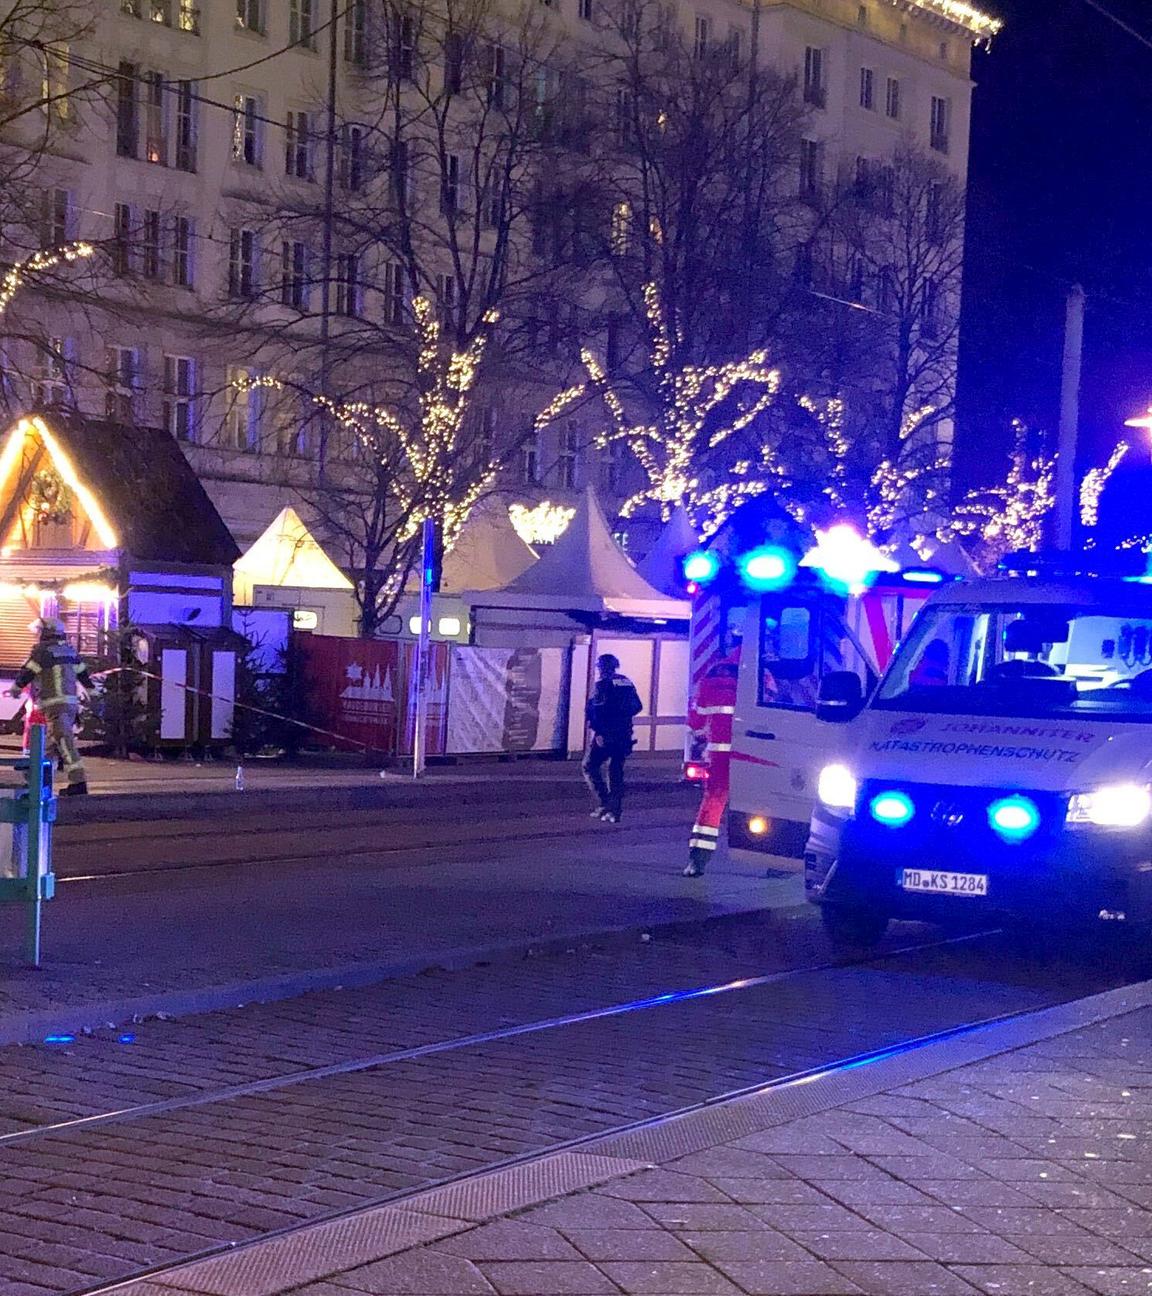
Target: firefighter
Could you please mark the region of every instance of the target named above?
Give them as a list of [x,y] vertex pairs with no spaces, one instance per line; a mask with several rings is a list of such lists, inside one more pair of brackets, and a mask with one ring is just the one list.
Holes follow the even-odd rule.
[[720,827],[728,803],[734,714],[736,707],[738,664],[733,656],[714,665],[704,679],[690,710],[689,721],[692,730],[703,732],[706,740],[706,769],[701,802],[689,841],[689,863],[682,873],[689,878],[703,875],[707,863],[718,846]]
[[[593,735],[582,765],[583,774],[598,803],[591,816],[609,823],[618,823],[621,817],[624,780],[624,765],[634,746],[633,719],[642,709],[642,703],[633,682],[619,672],[619,660],[611,654],[603,654],[597,660],[598,681],[586,707],[586,720]],[[608,778],[606,783],[602,768],[607,762]]]
[[68,784],[61,795],[74,796],[88,794],[85,770],[76,745],[75,732],[79,706],[78,683],[86,689],[93,688],[91,677],[74,649],[67,641],[63,626],[57,619],[46,617],[35,623],[39,640],[17,676],[10,691],[16,697],[27,687],[46,720],[49,736],[66,774]]

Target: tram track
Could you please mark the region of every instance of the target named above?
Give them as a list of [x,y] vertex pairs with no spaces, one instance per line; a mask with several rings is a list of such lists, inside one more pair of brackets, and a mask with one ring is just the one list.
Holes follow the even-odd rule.
[[[913,929],[907,941],[867,956],[815,959],[787,968],[647,994],[313,1066],[297,1067],[236,1084],[0,1134],[0,1175],[30,1175],[31,1201],[16,1205],[14,1227],[51,1203],[65,1221],[72,1210],[80,1221],[71,1240],[79,1257],[96,1256],[105,1271],[56,1289],[81,1296],[269,1235],[395,1201],[418,1190],[570,1147],[755,1090],[789,1084],[1048,1006],[1133,978],[1130,971],[1062,966],[1050,975],[1017,961],[996,931],[924,940]],[[114,1259],[135,1227],[133,1191],[143,1174],[152,1198],[184,1202],[152,1264]],[[239,1185],[263,1206],[249,1221],[238,1204],[225,1232],[216,1227]],[[67,1189],[45,1190],[44,1167],[61,1164],[88,1168],[67,1176]],[[574,966],[557,961],[555,972],[571,978]],[[462,994],[470,978],[500,973],[459,974]],[[0,1281],[8,1275],[0,1243]]]

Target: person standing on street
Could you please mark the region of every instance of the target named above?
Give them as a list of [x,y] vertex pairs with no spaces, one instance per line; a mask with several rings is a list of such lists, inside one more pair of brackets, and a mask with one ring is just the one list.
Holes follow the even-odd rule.
[[[592,737],[582,765],[584,776],[598,803],[591,816],[609,823],[618,823],[621,817],[624,782],[624,765],[634,746],[633,719],[642,709],[642,703],[633,682],[619,672],[619,660],[610,653],[597,658],[597,682],[586,706],[586,718]],[[607,782],[603,775],[607,763]]]
[[728,804],[734,716],[736,708],[738,665],[731,659],[714,665],[705,677],[690,710],[689,723],[692,731],[702,731],[706,739],[706,769],[700,807],[690,835],[688,864],[682,873],[688,877],[700,877],[718,846],[720,827]]
[[68,796],[85,795],[88,791],[86,773],[76,744],[75,731],[79,707],[78,683],[90,690],[93,686],[92,680],[76,651],[67,641],[63,626],[57,619],[46,617],[37,622],[38,642],[16,677],[10,691],[17,698],[27,688],[46,719],[49,738],[66,773],[67,785],[62,794]]

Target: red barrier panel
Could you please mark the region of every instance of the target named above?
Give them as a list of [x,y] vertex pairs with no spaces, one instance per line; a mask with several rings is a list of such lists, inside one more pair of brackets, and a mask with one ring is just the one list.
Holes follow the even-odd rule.
[[[302,675],[306,683],[309,717],[316,725],[346,736],[349,748],[367,746],[385,755],[402,755],[412,751],[413,711],[409,691],[414,672],[415,644],[409,641],[356,639],[308,634],[299,636],[297,642]],[[449,656],[449,644],[433,642],[429,671],[429,689],[427,753],[440,754],[445,750]]]

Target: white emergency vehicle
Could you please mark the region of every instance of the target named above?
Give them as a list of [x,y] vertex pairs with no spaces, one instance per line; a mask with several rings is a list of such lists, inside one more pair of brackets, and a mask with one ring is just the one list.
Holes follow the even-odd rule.
[[[810,755],[797,750],[788,711],[756,694],[756,680],[745,678],[736,731],[764,729],[763,814],[796,814],[807,788],[805,772],[819,761],[818,799],[805,852],[805,887],[834,937],[862,945],[877,941],[891,919],[1101,923],[1137,923],[1152,920],[1152,584],[1090,575],[1048,576],[1034,572],[941,585],[933,592],[866,701],[859,673],[839,669],[824,676],[811,720],[819,736]],[[812,648],[810,630],[784,600],[759,633],[773,648],[761,660],[773,673]]]

